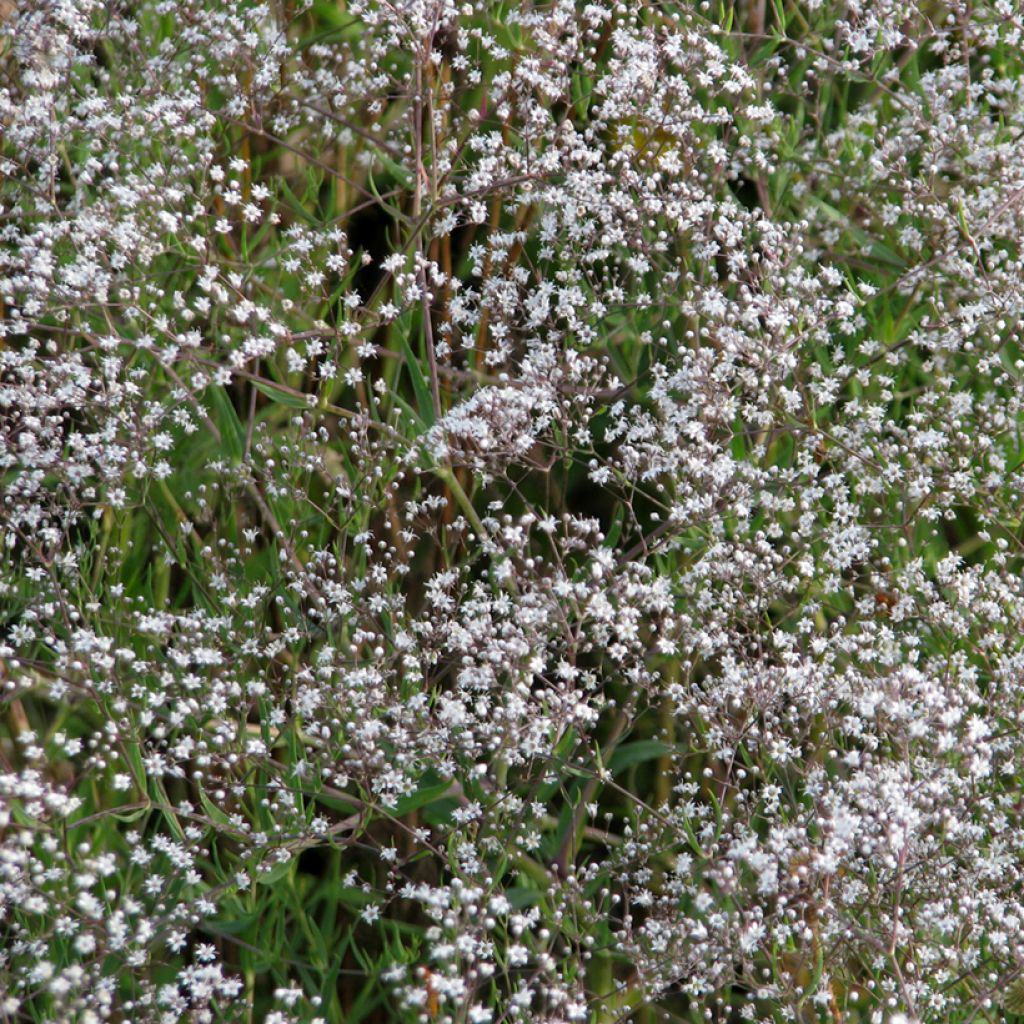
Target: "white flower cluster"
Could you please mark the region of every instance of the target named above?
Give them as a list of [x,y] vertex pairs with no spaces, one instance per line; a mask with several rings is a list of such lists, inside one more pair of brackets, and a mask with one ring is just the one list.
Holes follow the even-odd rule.
[[1024,1009],[1024,685],[1024,254],[1024,22],[1013,3],[850,2],[301,2],[0,0],[0,903],[0,1017],[44,1021],[340,1021],[363,1012],[417,1024],[685,1020],[966,1022]]

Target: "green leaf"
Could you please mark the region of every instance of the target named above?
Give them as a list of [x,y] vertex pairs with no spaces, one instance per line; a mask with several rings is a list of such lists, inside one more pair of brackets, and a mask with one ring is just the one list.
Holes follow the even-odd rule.
[[373,895],[357,887],[336,885],[329,888],[332,899],[358,909],[362,909],[374,900]]
[[331,795],[320,792],[313,794],[318,802],[331,809],[349,815],[358,812],[360,808],[359,803],[354,797],[351,802],[342,797]]
[[211,820],[223,826],[231,828],[231,822],[227,814],[213,803],[201,788],[199,794],[200,803],[208,816]]
[[253,381],[253,386],[261,393],[276,403],[290,408],[308,410],[311,406],[306,396],[301,396],[277,386],[259,381]]
[[201,929],[205,932],[228,936],[236,935],[244,931],[259,919],[259,911],[249,913],[222,919],[216,919],[202,924]]
[[378,151],[375,155],[399,185],[403,188],[408,189],[412,187],[412,177],[406,168],[382,151]]
[[904,260],[883,242],[870,236],[865,231],[849,221],[847,217],[826,201],[815,195],[808,195],[808,200],[814,205],[832,222],[844,228],[851,238],[862,248],[869,248],[871,255],[875,258],[897,268],[904,269],[906,265]]
[[423,786],[414,793],[400,799],[391,813],[399,817],[429,805],[449,795],[451,788],[451,780],[444,780],[435,784]]
[[207,392],[213,407],[213,416],[222,436],[223,441],[234,464],[240,464],[244,456],[246,434],[233,404],[224,388],[213,384]]
[[[567,802],[561,809],[557,821],[553,830],[544,836],[540,849],[539,858],[546,863],[552,861],[560,850],[575,822],[575,804]],[[572,859],[574,859],[582,838],[583,830],[578,828],[577,834],[573,836]]]
[[162,805],[163,816],[175,838],[180,842],[187,842],[185,834],[176,814],[161,778],[150,775],[147,779],[150,792],[150,798]]
[[419,417],[428,428],[434,423],[435,417],[431,392],[417,359],[413,353],[406,336],[407,332],[402,330],[402,322],[404,316],[397,322],[399,343],[411,381],[419,413]]
[[579,71],[573,75],[571,87],[573,104],[577,117],[581,120],[586,119],[589,109],[590,100],[593,89],[593,84],[590,78],[583,71]]
[[413,426],[417,431],[410,440],[412,440],[420,434],[425,433],[427,429],[427,425],[421,418],[415,409],[397,393],[392,393],[391,397],[400,408],[404,411],[411,421]]
[[140,807],[134,807],[131,811],[117,812],[112,815],[115,819],[123,823],[131,823],[138,820],[150,812],[150,807],[148,804]]
[[1003,1004],[1006,1011],[1016,1015],[1024,1015],[1024,979],[1018,978],[1005,992]]
[[325,25],[334,30],[350,29],[354,27],[358,28],[358,21],[342,9],[337,3],[330,0],[315,0],[312,6],[312,14],[314,22]]
[[128,759],[132,772],[135,784],[140,790],[145,791],[146,785],[147,774],[144,766],[140,742],[132,740],[127,742],[124,747],[124,752]]
[[543,893],[538,890],[531,887],[521,886],[513,886],[506,890],[505,894],[508,899],[510,904],[517,910],[536,905],[543,897]]
[[312,226],[317,226],[319,222],[306,208],[302,200],[297,196],[288,183],[285,177],[282,175],[278,177],[278,182],[289,201],[289,210],[296,214]]
[[383,999],[385,992],[377,978],[373,977],[364,985],[356,999],[345,1013],[345,1024],[357,1024],[369,1015]]
[[289,860],[275,864],[269,872],[260,872],[256,874],[254,879],[258,884],[267,886],[275,884],[287,876],[292,870],[295,864],[295,859]]
[[613,550],[621,535],[625,517],[625,506],[620,504],[616,507],[611,524],[603,542],[602,547]]
[[609,763],[609,769],[613,775],[627,768],[640,763],[656,759],[677,749],[674,745],[651,739],[653,740],[640,740],[625,744],[616,749]]
[[367,171],[367,182],[371,192],[381,208],[393,216],[395,220],[402,221],[405,219],[400,209],[386,200],[379,191],[371,169]]

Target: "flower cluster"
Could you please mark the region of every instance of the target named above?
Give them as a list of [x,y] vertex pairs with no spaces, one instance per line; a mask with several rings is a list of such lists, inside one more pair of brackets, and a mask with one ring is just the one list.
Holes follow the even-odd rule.
[[966,1022],[1024,1011],[1024,686],[1024,400],[1024,20],[1009,2],[794,2],[257,0],[0,0],[0,954],[0,1018],[14,1020],[469,1022],[683,1021]]

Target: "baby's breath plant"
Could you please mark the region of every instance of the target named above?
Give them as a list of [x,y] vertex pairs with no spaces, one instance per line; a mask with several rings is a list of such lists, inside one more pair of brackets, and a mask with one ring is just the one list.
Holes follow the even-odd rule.
[[1014,1022],[1024,1009],[1024,525],[1024,257],[1024,19],[1009,0],[597,0],[270,0],[0,0],[0,1021],[449,1024],[723,1022]]

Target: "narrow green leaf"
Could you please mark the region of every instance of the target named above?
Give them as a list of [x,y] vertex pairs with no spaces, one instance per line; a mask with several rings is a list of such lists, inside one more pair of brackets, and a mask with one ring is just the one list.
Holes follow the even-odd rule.
[[231,823],[227,814],[213,803],[202,789],[199,789],[199,794],[200,802],[206,814],[215,822],[226,827],[231,827]]
[[212,385],[207,392],[213,408],[213,417],[222,435],[222,439],[233,462],[237,465],[243,460],[245,447],[245,431],[232,402],[224,388],[218,385]]
[[398,339],[410,377],[419,413],[419,417],[427,427],[431,426],[435,420],[431,392],[417,359],[413,353],[405,333],[399,330]]
[[621,535],[625,517],[625,509],[623,505],[618,505],[614,512],[611,524],[603,542],[602,546],[608,549],[613,549],[618,542]]
[[260,871],[255,877],[255,881],[261,885],[272,885],[280,881],[287,876],[294,866],[295,860],[288,860],[274,865],[269,872]]
[[616,749],[609,763],[609,770],[613,775],[631,766],[655,759],[673,751],[676,747],[658,740],[640,740],[624,744]]
[[278,182],[281,189],[289,201],[289,211],[294,213],[311,225],[316,226],[318,223],[317,219],[307,210],[302,200],[297,196],[288,183],[283,175],[278,177]]
[[260,912],[254,912],[205,922],[201,925],[202,931],[217,935],[233,936],[243,932],[258,920]]
[[276,403],[291,408],[308,410],[311,405],[305,396],[301,396],[277,386],[259,381],[253,381],[253,386],[261,393]]
[[399,185],[403,188],[408,189],[412,187],[412,180],[411,176],[406,168],[382,151],[378,151],[375,155]]
[[573,104],[577,117],[583,121],[588,115],[590,100],[593,89],[593,84],[590,78],[584,72],[580,71],[573,75],[571,86]]
[[115,819],[123,823],[132,823],[140,819],[147,814],[151,809],[148,805],[140,807],[136,807],[129,811],[119,812],[112,815]]
[[397,803],[392,813],[396,816],[401,816],[429,805],[440,799],[447,797],[451,789],[451,783],[448,779],[434,784],[423,787],[408,796],[401,798]]

